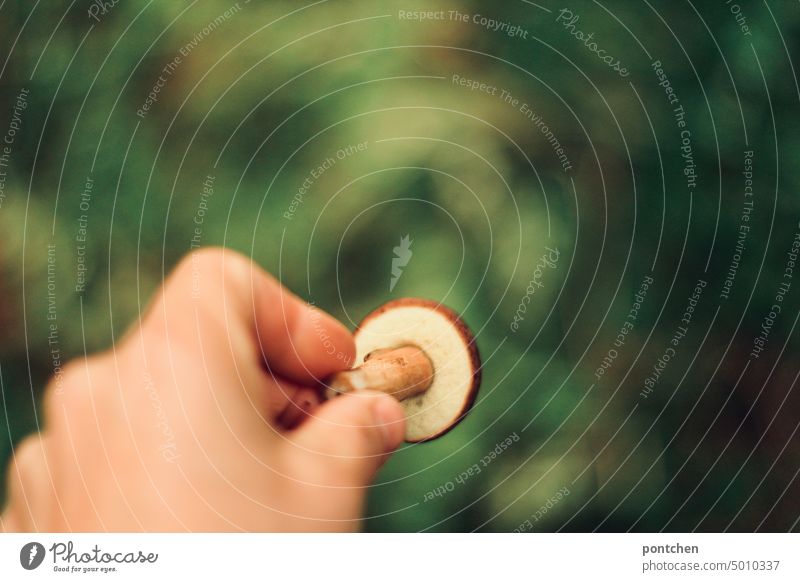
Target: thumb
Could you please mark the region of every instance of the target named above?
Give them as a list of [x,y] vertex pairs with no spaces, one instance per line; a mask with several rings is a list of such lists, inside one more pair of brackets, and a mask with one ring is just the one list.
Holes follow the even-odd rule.
[[401,443],[405,432],[405,413],[399,402],[386,394],[368,391],[349,393],[330,400],[319,407],[296,429],[290,433],[289,441],[302,461],[298,467],[304,475],[300,479],[322,486],[337,487],[364,487],[371,483],[377,471]]

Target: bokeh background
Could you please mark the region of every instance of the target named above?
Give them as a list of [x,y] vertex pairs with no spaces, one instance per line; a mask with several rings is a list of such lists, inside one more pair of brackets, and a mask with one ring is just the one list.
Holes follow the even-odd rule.
[[[371,492],[365,529],[372,531],[799,530],[800,465],[797,333],[799,278],[785,276],[800,218],[798,80],[793,59],[800,54],[800,5],[796,2],[583,2],[318,2],[198,0],[101,3],[0,1],[0,139],[11,137],[0,193],[0,390],[0,462],[7,462],[15,442],[37,428],[38,400],[59,356],[64,360],[107,347],[133,322],[164,275],[194,245],[224,245],[245,252],[299,294],[353,326],[368,312],[393,297],[436,298],[460,312],[476,332],[484,361],[484,382],[474,410],[457,429],[435,442],[405,447],[390,461]],[[698,280],[706,282],[686,330],[650,393],[645,388],[679,327]],[[412,240],[407,264],[390,291],[392,260],[403,236]],[[443,11],[443,19],[417,21],[401,15],[416,10]],[[659,61],[678,102],[671,104],[653,62]],[[745,157],[752,151],[752,196],[746,196]],[[593,50],[622,62],[627,76],[607,66]],[[766,321],[768,336],[757,358],[752,351]],[[679,127],[674,107],[684,108],[686,127]],[[642,281],[654,281],[637,303]],[[625,342],[614,343],[627,320]]]

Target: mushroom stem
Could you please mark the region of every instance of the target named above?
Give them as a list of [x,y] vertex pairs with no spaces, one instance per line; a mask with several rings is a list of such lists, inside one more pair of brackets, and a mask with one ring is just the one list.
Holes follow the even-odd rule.
[[434,370],[431,362],[423,350],[415,346],[408,345],[397,348],[376,350],[367,355],[363,364],[357,368],[336,373],[329,377],[325,383],[328,387],[326,393],[329,398],[342,393],[363,390],[372,390],[388,393],[400,401],[423,392],[429,388],[433,380]]

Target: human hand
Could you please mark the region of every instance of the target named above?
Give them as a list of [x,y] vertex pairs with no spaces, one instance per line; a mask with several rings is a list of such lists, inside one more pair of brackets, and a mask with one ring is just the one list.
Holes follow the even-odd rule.
[[108,352],[70,362],[59,381],[47,387],[43,406],[45,431],[27,438],[17,449],[8,472],[9,500],[0,522],[1,530],[78,531],[348,531],[358,529],[367,489],[379,467],[404,439],[403,408],[391,397],[378,394],[346,395],[320,405],[315,382],[333,372],[348,368],[355,351],[352,336],[339,322],[294,296],[247,258],[228,250],[210,249],[196,252],[184,259],[157,293],[143,319]]

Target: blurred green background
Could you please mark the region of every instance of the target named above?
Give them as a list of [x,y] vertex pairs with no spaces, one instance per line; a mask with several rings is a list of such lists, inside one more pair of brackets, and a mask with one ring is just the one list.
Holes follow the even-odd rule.
[[[485,378],[475,409],[458,428],[436,442],[406,447],[387,465],[370,496],[366,529],[373,531],[649,530],[797,530],[800,510],[796,336],[798,282],[791,288],[761,357],[748,357],[776,294],[798,224],[799,85],[789,56],[799,55],[800,11],[794,2],[738,2],[740,21],[725,2],[443,2],[206,2],[120,2],[102,14],[92,2],[0,3],[0,136],[12,125],[16,105],[22,127],[14,136],[0,210],[0,374],[5,415],[0,422],[0,459],[5,465],[15,442],[36,428],[35,404],[53,370],[48,334],[48,282],[57,292],[57,347],[65,359],[107,347],[132,322],[164,275],[190,249],[197,219],[203,218],[198,243],[233,247],[251,256],[297,293],[354,326],[365,314],[392,297],[419,296],[440,300],[461,313],[477,334]],[[697,279],[708,281],[688,332],[650,397],[641,397],[643,384],[672,338]],[[741,231],[745,150],[753,150],[754,208],[730,298],[720,298]],[[688,188],[680,129],[652,63],[659,59],[686,115],[697,187]],[[645,275],[654,277],[632,331],[604,376],[595,376],[630,311]],[[408,234],[412,257],[390,292],[393,250]],[[626,64],[626,78],[604,64],[575,30],[594,33],[595,45]],[[457,477],[514,434],[520,437],[479,472],[456,482]],[[443,10],[444,20],[413,21],[399,14],[416,10]],[[559,250],[557,266],[536,269],[547,247]],[[551,135],[524,115],[524,103],[549,127]],[[486,84],[487,91],[461,86],[452,75]],[[79,262],[86,266],[86,290],[76,291]],[[54,244],[56,261],[48,277],[48,244]],[[363,150],[336,157],[337,150],[363,143]],[[570,162],[566,170],[555,151],[555,138]],[[213,195],[203,197],[203,182],[213,176]],[[89,179],[92,185],[89,206],[80,204]],[[562,8],[580,17],[569,29]],[[142,110],[153,88],[160,89],[147,111]],[[468,15],[467,22],[449,17],[449,9]],[[312,176],[328,157],[336,162]],[[521,27],[513,37],[502,23]],[[22,110],[16,96],[29,91]],[[502,24],[484,25],[478,14]]]

